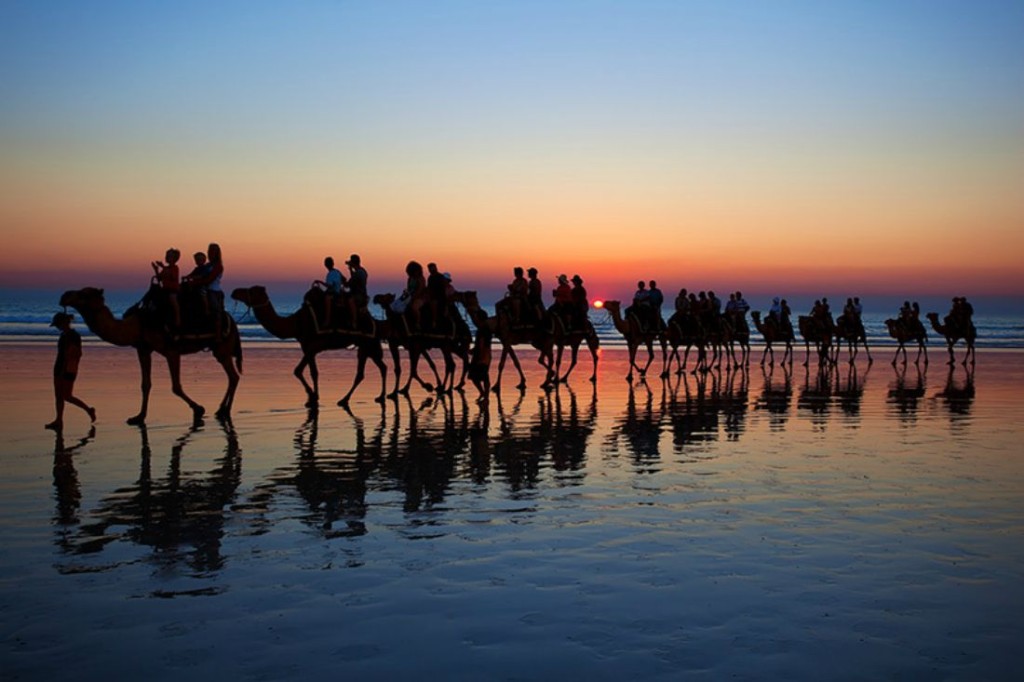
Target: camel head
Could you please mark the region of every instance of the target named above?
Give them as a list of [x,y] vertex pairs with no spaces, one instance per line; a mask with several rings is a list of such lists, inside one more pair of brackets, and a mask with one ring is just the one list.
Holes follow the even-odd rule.
[[467,309],[475,309],[480,307],[479,303],[477,291],[467,290],[456,293],[455,301],[460,303]]
[[87,310],[96,310],[105,306],[104,291],[105,290],[89,287],[78,290],[68,290],[60,297],[60,305],[65,308],[70,307],[80,311]]
[[930,312],[926,314],[926,318],[933,322],[933,323],[937,323],[939,321],[939,317],[938,313],[932,312]]
[[620,314],[621,310],[621,302],[616,300],[605,300],[603,306],[610,314]]
[[237,288],[232,291],[231,298],[250,307],[266,303],[269,299],[266,288],[262,286],[256,285],[245,288]]
[[751,311],[751,316],[755,323],[760,323],[761,315],[760,311]]

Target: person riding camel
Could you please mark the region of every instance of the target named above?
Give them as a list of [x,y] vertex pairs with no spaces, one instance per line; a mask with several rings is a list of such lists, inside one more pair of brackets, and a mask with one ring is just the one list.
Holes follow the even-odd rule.
[[679,315],[687,315],[690,309],[690,302],[687,290],[686,288],[681,288],[675,299],[674,304],[675,313]]
[[194,280],[195,284],[206,289],[209,315],[213,318],[215,337],[222,339],[224,308],[224,297],[221,282],[224,272],[224,268],[221,249],[218,243],[210,243],[207,250],[207,254],[209,269],[203,277]]
[[780,297],[777,296],[773,298],[769,313],[769,317],[774,319],[777,324],[781,325],[782,317],[782,306]]
[[430,312],[430,326],[435,330],[440,330],[440,321],[448,319],[447,291],[448,281],[439,270],[436,263],[432,262],[427,265],[429,275],[426,281],[428,308]]
[[572,314],[572,292],[567,275],[561,273],[558,277],[558,286],[553,292],[554,302],[548,311],[557,316],[562,320],[564,325],[568,328]]
[[314,287],[321,287],[324,292],[324,329],[331,329],[332,321],[332,312],[337,298],[341,295],[343,278],[341,272],[335,268],[334,258],[329,256],[324,258],[324,266],[327,272],[324,280],[315,280],[313,283]]
[[538,323],[543,319],[544,315],[543,290],[542,283],[538,276],[538,270],[534,267],[530,267],[527,272],[528,276],[528,292],[527,296],[528,306],[532,320]]
[[181,326],[181,313],[178,296],[180,289],[179,270],[178,261],[180,257],[180,250],[171,247],[165,254],[165,262],[155,261],[151,263],[157,281],[164,294],[171,311],[171,329],[176,332]]
[[524,276],[524,271],[522,267],[516,266],[513,271],[514,273],[514,279],[508,284],[506,296],[509,302],[512,321],[517,324],[524,323],[523,314],[529,291],[529,284]]
[[589,303],[586,290],[583,286],[583,280],[578,274],[574,274],[572,279],[571,300],[572,309],[571,322],[573,328],[577,330],[585,330],[586,324],[589,308]]
[[407,305],[405,309],[411,329],[420,330],[420,310],[424,304],[427,296],[426,283],[422,265],[415,261],[410,261],[407,265],[405,271],[407,275],[407,285],[403,295]]
[[650,302],[650,292],[647,290],[645,281],[641,280],[637,282],[637,289],[634,293],[631,305],[627,308],[625,312],[627,316],[631,314],[637,319],[641,326],[645,328],[649,326],[652,318]]
[[205,252],[199,251],[193,254],[195,266],[191,272],[182,278],[182,284],[191,287],[194,291],[199,291],[204,294],[203,288],[198,282],[204,278],[209,272],[211,267],[207,260]]
[[369,301],[368,290],[368,272],[361,266],[361,257],[357,254],[351,254],[349,259],[345,263],[349,270],[349,277],[343,280],[343,288],[347,293],[347,302],[349,311],[352,329],[359,328],[359,318],[369,318],[368,305]]
[[661,290],[658,288],[655,280],[650,280],[648,286],[648,300],[651,311],[652,325],[656,325],[656,329],[665,329],[665,324],[662,315],[661,310],[664,303],[664,296]]

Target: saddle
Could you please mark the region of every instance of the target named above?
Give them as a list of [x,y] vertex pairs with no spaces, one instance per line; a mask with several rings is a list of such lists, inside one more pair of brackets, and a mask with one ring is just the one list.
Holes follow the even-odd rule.
[[312,287],[304,296],[304,305],[308,308],[314,319],[318,333],[324,334],[341,332],[346,333],[373,334],[375,322],[364,307],[357,307],[356,319],[352,319],[352,314],[350,304],[351,294],[343,292],[333,297],[331,308],[330,325],[327,324],[325,302],[326,292],[318,287]]
[[181,325],[174,329],[174,313],[166,291],[158,283],[153,283],[140,301],[132,306],[125,312],[125,316],[141,315],[148,324],[163,327],[166,332],[181,337],[201,337],[214,335],[216,331],[215,319],[205,289],[183,286],[177,294]]

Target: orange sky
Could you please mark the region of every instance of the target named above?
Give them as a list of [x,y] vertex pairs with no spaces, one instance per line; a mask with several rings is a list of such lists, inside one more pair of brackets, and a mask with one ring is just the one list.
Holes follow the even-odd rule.
[[[17,40],[0,49],[10,68],[0,74],[7,102],[0,117],[0,286],[135,286],[149,278],[149,262],[173,245],[187,254],[217,240],[224,247],[228,285],[319,279],[323,256],[360,252],[375,284],[398,283],[406,260],[435,261],[464,287],[483,288],[508,278],[513,265],[537,266],[548,281],[560,272],[582,274],[591,289],[627,297],[637,279],[659,279],[664,289],[714,287],[724,289],[1024,295],[1024,133],[1024,78],[1017,53],[1024,29],[987,5],[965,22],[955,8],[913,13],[889,35],[876,32],[877,18],[835,8],[795,15],[750,6],[729,15],[730,28],[675,7],[589,9],[581,27],[574,2],[558,8],[461,6],[414,17],[370,9],[332,8],[326,17],[281,9],[246,15],[248,33],[232,28],[243,5],[210,10],[224,21],[197,30],[190,15],[150,17],[143,7],[124,17],[81,15],[63,25],[24,9]],[[278,30],[282,23],[303,27],[302,39]]]

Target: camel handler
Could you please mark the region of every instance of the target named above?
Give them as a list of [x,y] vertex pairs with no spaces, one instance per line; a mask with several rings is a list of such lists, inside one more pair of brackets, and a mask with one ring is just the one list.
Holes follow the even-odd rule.
[[58,312],[53,316],[50,326],[55,327],[61,332],[55,364],[53,381],[55,398],[56,416],[55,420],[45,425],[45,428],[61,432],[63,425],[63,415],[66,402],[78,407],[87,413],[91,422],[96,422],[96,410],[72,394],[82,353],[82,344],[80,335],[70,327],[74,315]]

